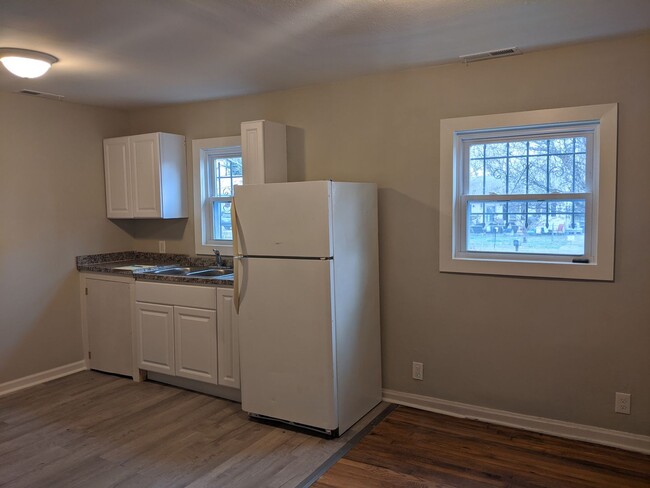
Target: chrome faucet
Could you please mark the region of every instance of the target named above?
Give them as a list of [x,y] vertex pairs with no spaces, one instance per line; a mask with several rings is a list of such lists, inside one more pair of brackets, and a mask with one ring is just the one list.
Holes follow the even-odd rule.
[[216,266],[221,267],[223,266],[223,261],[219,250],[217,249],[213,249],[213,254],[214,252],[216,262]]

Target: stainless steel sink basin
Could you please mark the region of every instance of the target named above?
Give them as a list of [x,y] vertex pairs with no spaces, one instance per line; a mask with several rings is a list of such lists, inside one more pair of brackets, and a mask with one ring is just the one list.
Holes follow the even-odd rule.
[[201,266],[201,267],[173,267],[152,271],[153,274],[172,276],[185,276],[208,277],[217,277],[234,273],[232,268],[217,268]]
[[228,275],[233,273],[233,269],[229,268],[213,268],[209,269],[205,269],[200,271],[196,271],[188,273],[190,276],[211,277],[216,277]]
[[182,275],[186,275],[191,272],[192,268],[190,267],[174,267],[172,268],[167,268],[153,271],[151,272],[155,274],[170,275],[175,275],[173,276]]

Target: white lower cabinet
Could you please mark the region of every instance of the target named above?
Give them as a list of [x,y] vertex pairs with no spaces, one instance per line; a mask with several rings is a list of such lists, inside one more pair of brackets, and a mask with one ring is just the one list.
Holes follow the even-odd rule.
[[175,372],[177,376],[213,383],[217,383],[217,322],[216,311],[182,307],[174,307],[174,327],[176,356],[175,361]]
[[132,330],[133,316],[132,301],[134,282],[133,278],[117,277],[106,275],[100,275],[81,273],[81,283],[82,331],[88,366],[92,369],[110,373],[133,376],[134,372],[133,363]]
[[136,325],[138,345],[138,367],[145,370],[169,374],[174,374],[175,370],[174,320],[174,310],[172,306],[149,303],[136,302]]
[[239,347],[234,308],[232,302],[232,289],[137,281],[136,286],[136,326],[138,346],[137,361],[140,369],[239,389]]
[[240,389],[239,349],[239,335],[237,317],[234,307],[233,300],[233,290],[228,288],[217,288],[217,297],[218,361],[218,381],[220,385]]

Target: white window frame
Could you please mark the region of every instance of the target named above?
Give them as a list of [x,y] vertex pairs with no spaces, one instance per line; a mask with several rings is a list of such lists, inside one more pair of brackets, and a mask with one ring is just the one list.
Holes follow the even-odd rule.
[[[441,272],[450,272],[612,281],[614,278],[615,203],[616,193],[617,119],[617,104],[597,105],[469,117],[442,119],[440,127],[440,211],[439,264]],[[573,198],[586,198],[587,211],[591,224],[585,236],[585,263],[574,262],[571,256],[535,255],[499,253],[492,254],[464,251],[462,244],[465,237],[467,196],[464,195],[464,159],[462,151],[468,140],[481,138],[481,134],[502,133],[504,137],[516,135],[524,137],[562,134],[579,128],[592,130],[593,157],[591,168],[592,173],[587,176],[587,193],[545,195],[547,199],[569,200]],[[507,200],[530,199],[531,195],[480,196],[484,200]]]
[[212,240],[212,217],[212,202],[216,200],[220,201],[228,199],[224,197],[218,198],[209,197],[209,189],[211,170],[209,162],[212,155],[231,155],[235,152],[241,155],[241,136],[236,136],[201,139],[196,139],[192,141],[193,161],[194,225],[195,243],[195,251],[197,255],[210,255],[216,249],[225,255],[232,255],[232,240]]

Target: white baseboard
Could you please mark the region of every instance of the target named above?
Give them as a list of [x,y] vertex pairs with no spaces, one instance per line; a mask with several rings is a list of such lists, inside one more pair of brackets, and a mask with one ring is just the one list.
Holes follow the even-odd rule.
[[650,436],[646,436],[579,424],[532,416],[456,402],[420,395],[384,389],[383,394],[384,401],[452,416],[477,420],[495,424],[577,440],[610,446],[643,453],[650,454]]
[[84,360],[69,364],[38,373],[4,383],[0,385],[0,396],[1,396],[58,378],[85,370],[87,369]]

